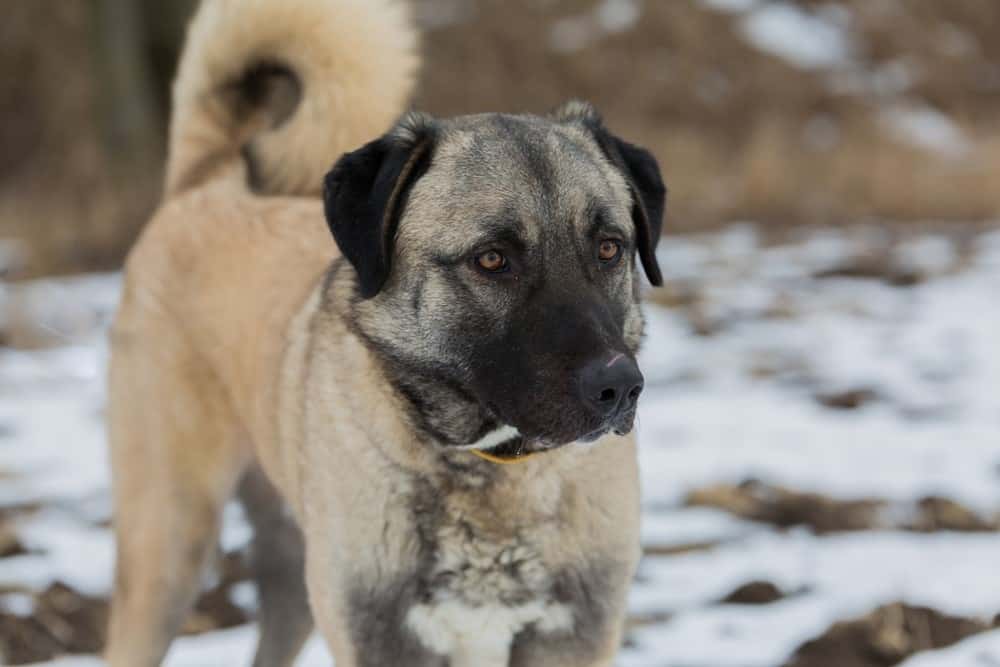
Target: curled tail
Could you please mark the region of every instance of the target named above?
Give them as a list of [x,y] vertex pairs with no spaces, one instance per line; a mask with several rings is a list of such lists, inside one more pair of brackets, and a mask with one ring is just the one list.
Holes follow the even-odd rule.
[[404,0],[204,0],[189,28],[174,87],[166,188],[167,197],[204,182],[217,167],[243,156],[247,160],[248,179],[256,191],[269,194],[309,195],[320,192],[325,172],[339,156],[383,133],[404,110],[411,93],[418,62],[416,37]]

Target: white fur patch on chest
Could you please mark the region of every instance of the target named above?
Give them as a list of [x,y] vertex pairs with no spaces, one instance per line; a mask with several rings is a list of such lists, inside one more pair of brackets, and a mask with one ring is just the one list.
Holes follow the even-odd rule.
[[514,606],[499,604],[471,606],[457,598],[428,604],[415,605],[408,613],[406,620],[408,626],[420,639],[425,646],[437,653],[450,656],[452,667],[506,667],[515,635],[532,623],[537,631],[546,633],[571,630],[573,623],[571,611],[564,605],[537,600]]
[[530,626],[537,632],[544,634],[572,632],[574,621],[572,608],[552,600],[552,575],[536,549],[522,537],[492,538],[460,520],[444,522],[438,527],[435,564],[430,573],[430,599],[414,606],[407,612],[406,624],[429,650],[450,657],[450,667],[506,667],[515,635]]

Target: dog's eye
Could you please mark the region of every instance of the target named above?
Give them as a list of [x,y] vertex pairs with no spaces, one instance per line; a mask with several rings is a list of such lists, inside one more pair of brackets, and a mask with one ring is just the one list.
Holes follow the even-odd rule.
[[494,250],[490,250],[479,255],[475,258],[476,265],[482,270],[489,273],[498,273],[506,271],[509,267],[508,261],[504,255],[499,252]]
[[602,263],[611,263],[618,258],[621,252],[621,243],[612,239],[606,239],[601,241],[598,248],[598,256]]

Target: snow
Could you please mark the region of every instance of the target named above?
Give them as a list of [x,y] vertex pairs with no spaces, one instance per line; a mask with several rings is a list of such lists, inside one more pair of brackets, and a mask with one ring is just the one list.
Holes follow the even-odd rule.
[[759,0],[699,0],[702,4],[714,10],[733,13],[745,12],[757,5]]
[[555,22],[550,31],[550,46],[553,51],[560,53],[571,53],[582,49],[606,35],[623,32],[634,26],[639,19],[641,11],[637,0],[604,0],[589,12],[565,17]]
[[920,148],[954,158],[964,157],[971,149],[969,140],[960,127],[947,115],[926,105],[916,104],[903,105],[899,104],[884,109],[881,115],[882,123],[900,140]]
[[[251,665],[257,635],[255,627],[249,626],[216,632],[194,637],[182,637],[173,644],[164,663],[164,667],[213,667],[219,665]],[[318,637],[312,637],[295,663],[295,667],[330,667],[332,661],[327,650]],[[78,667],[68,665],[64,667]]]
[[[256,628],[251,625],[219,631],[191,637],[180,637],[173,643],[164,663],[164,667],[217,667],[221,665],[251,665],[257,634]],[[331,667],[332,661],[326,648],[317,637],[312,637],[304,648],[302,653],[295,663],[295,667]],[[104,667],[104,662],[91,657],[73,656],[42,663],[34,663],[36,667]]]
[[665,509],[650,512],[642,524],[642,542],[648,546],[667,547],[679,547],[717,542],[738,537],[760,529],[754,524],[737,519],[725,512],[709,508],[692,507],[683,509]]
[[1000,629],[994,631],[975,636],[948,648],[919,654],[901,663],[899,667],[995,667],[1000,664]]
[[[999,459],[995,435],[1000,415],[991,387],[1000,386],[1000,374],[995,341],[1000,340],[1000,319],[995,298],[1000,279],[998,271],[965,271],[904,290],[869,280],[811,278],[851,251],[850,239],[816,235],[801,246],[762,249],[749,267],[732,253],[707,254],[703,243],[683,261],[672,261],[686,250],[680,240],[660,258],[669,278],[689,279],[692,273],[703,272],[710,313],[724,324],[722,331],[711,337],[690,336],[688,320],[678,311],[651,311],[644,367],[648,385],[662,390],[644,396],[641,417],[648,499],[662,503],[676,500],[683,491],[719,478],[732,481],[747,475],[843,497],[873,495],[902,500],[938,492],[985,509],[1000,506],[1000,486],[994,467]],[[938,274],[954,263],[954,249],[942,238],[929,236],[901,245],[896,251]],[[883,399],[847,416],[808,400],[809,393],[860,387],[875,389]],[[795,314],[786,318],[768,316],[769,307],[780,300]],[[747,375],[748,365],[767,370],[774,377],[760,379]]]
[[[650,304],[642,366],[647,380],[638,421],[643,489],[643,542],[654,554],[644,560],[630,599],[631,611],[655,620],[634,630],[618,662],[624,667],[772,667],[833,622],[866,613],[882,603],[900,600],[958,614],[987,617],[1000,611],[1000,542],[995,534],[863,532],[818,536],[804,530],[781,531],[712,509],[684,507],[682,498],[701,486],[751,478],[843,499],[871,497],[907,504],[934,493],[960,502],[988,517],[1000,512],[1000,405],[995,394],[1000,382],[1000,230],[977,237],[968,255],[946,234],[917,234],[892,248],[889,258],[921,274],[923,281],[904,289],[876,279],[820,278],[822,272],[855,260],[864,249],[887,244],[885,230],[816,230],[774,246],[763,243],[755,225],[743,223],[718,233],[664,240],[659,259],[669,286],[686,285],[694,294],[691,305],[669,309]],[[37,591],[59,579],[91,595],[108,593],[114,545],[106,526],[110,505],[102,420],[104,337],[108,298],[118,292],[115,276],[60,281],[37,294],[70,294],[80,314],[92,303],[100,316],[71,318],[71,345],[30,351],[0,351],[0,507],[40,503],[42,510],[15,514],[17,534],[32,553],[0,560],[0,583]],[[167,662],[170,667],[249,663],[257,630],[251,625],[177,640]],[[905,667],[962,667],[1000,662],[1000,631],[907,660]],[[733,589],[756,578],[771,581],[791,595],[773,604],[752,607],[717,603]],[[871,388],[876,398],[856,410],[830,410],[815,399],[820,392]],[[251,535],[238,507],[226,512],[223,541],[228,550],[244,545]],[[313,637],[298,666],[331,664],[321,640]],[[21,593],[0,596],[0,606],[26,614],[30,601]],[[84,656],[48,662],[48,667],[87,667],[101,663]],[[713,323],[709,336],[693,332],[691,309]],[[256,605],[254,590],[242,584],[232,595],[244,607]]]
[[781,58],[793,66],[808,70],[843,68],[852,63],[852,46],[848,28],[851,18],[850,10],[830,2],[816,10],[809,10],[786,0],[764,2],[760,0],[699,0],[700,4],[711,10],[731,14],[738,20],[739,30],[750,44],[759,50]]
[[[641,611],[667,611],[675,614],[675,619],[664,627],[637,634],[638,652],[669,657],[681,665],[712,667],[770,667],[782,663],[799,644],[824,631],[832,622],[864,614],[877,605],[899,600],[918,605],[929,605],[941,611],[990,618],[1000,604],[1000,578],[995,576],[996,563],[1000,561],[1000,542],[995,535],[961,536],[951,534],[921,535],[885,533],[841,535],[819,538],[800,530],[785,534],[765,533],[703,553],[682,554],[644,563],[641,573],[645,586],[634,589],[632,607]],[[711,605],[740,585],[757,578],[771,581],[792,595],[779,602],[763,606]],[[645,664],[639,656],[634,664]]]
[[57,581],[61,581],[84,594],[106,594],[111,588],[112,571],[106,565],[113,562],[114,548],[113,538],[108,530],[85,523],[63,512],[48,510],[36,515],[21,526],[18,535],[29,550],[42,552],[4,559],[0,572],[0,587],[18,585],[40,590]]
[[632,27],[638,20],[641,12],[635,0],[605,0],[596,8],[596,16],[599,24],[607,33],[615,33],[624,31]]
[[743,19],[741,28],[748,41],[758,49],[775,55],[802,69],[830,68],[846,64],[850,53],[850,45],[846,29],[835,16],[809,12],[787,2],[770,2],[751,10]]

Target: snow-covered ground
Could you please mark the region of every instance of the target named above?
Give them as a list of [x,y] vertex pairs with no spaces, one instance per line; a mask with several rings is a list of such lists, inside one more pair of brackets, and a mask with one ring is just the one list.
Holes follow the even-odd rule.
[[[863,616],[883,604],[900,601],[970,618],[989,619],[1000,611],[1000,536],[995,532],[906,532],[901,521],[881,529],[818,535],[804,527],[784,529],[685,502],[692,491],[748,479],[836,500],[877,499],[899,506],[931,496],[948,498],[996,526],[1000,500],[1000,232],[978,234],[960,245],[945,235],[921,235],[890,245],[882,229],[804,231],[779,244],[764,245],[753,225],[737,225],[721,233],[664,240],[660,257],[669,286],[652,298],[643,367],[647,382],[639,422],[643,476],[645,558],[631,598],[633,625],[619,661],[623,667],[778,667],[804,642],[824,633],[834,622]],[[65,345],[30,351],[0,348],[0,500],[26,553],[0,559],[0,613],[31,615],[33,593],[58,580],[83,594],[104,597],[110,586],[113,544],[107,525],[110,512],[102,420],[103,329],[117,288],[116,275],[38,283],[27,323],[22,304],[0,286],[0,330],[14,315],[46,341],[65,340]],[[250,664],[254,629],[246,625],[179,639],[167,660],[171,667]],[[1000,631],[993,630],[940,650],[917,653],[904,667],[1000,666]],[[784,595],[766,605],[726,604],[719,601],[750,581],[771,581]],[[224,538],[230,550],[247,538],[238,512],[231,513]],[[313,640],[298,665],[330,665],[321,641]],[[99,664],[92,656],[63,658],[46,664],[71,667]],[[841,406],[839,394],[860,397]]]

